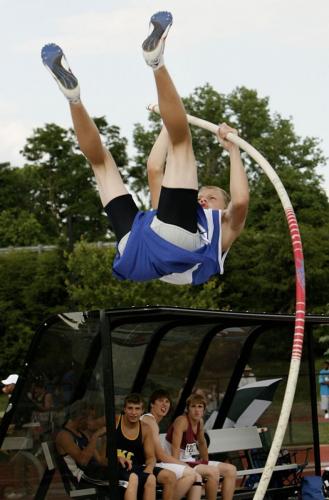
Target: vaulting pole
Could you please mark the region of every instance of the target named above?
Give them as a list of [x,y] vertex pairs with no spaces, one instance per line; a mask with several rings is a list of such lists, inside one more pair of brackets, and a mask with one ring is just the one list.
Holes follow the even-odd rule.
[[[293,251],[296,281],[295,288],[295,322],[291,361],[282,407],[277,426],[268,457],[258,486],[254,496],[254,500],[263,500],[275,466],[277,461],[287,427],[291,411],[298,379],[303,346],[306,296],[305,291],[304,258],[300,233],[295,213],[288,195],[280,179],[270,164],[254,147],[238,136],[232,133],[228,133],[226,138],[238,146],[253,158],[266,174],[272,183],[279,197],[283,207],[288,224]],[[202,128],[216,134],[219,126],[207,121],[187,114],[188,122],[192,125]],[[159,109],[157,105],[149,105],[148,110],[159,113]]]

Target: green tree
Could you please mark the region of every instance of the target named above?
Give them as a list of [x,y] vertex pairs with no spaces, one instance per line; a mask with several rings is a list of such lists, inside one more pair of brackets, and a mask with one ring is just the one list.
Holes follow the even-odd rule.
[[25,208],[25,192],[23,180],[20,175],[19,168],[11,166],[9,162],[5,162],[0,164],[0,212],[7,209],[18,208],[23,204],[23,208]]
[[78,309],[87,310],[104,308],[135,307],[150,305],[156,305],[186,307],[210,309],[225,309],[225,304],[221,298],[222,285],[215,280],[211,280],[203,286],[176,286],[157,280],[139,283],[128,281],[120,281],[112,276],[112,264],[116,249],[96,246],[85,242],[81,242],[75,245],[74,251],[68,256],[68,266],[69,272],[66,283],[69,296]]
[[26,251],[13,251],[0,255],[0,299],[1,321],[0,326],[1,334],[0,364],[4,373],[11,370],[18,371],[24,361],[27,349],[37,327],[47,316],[61,311],[70,309],[68,298],[65,286],[66,267],[64,255],[56,251],[41,253]]
[[[69,239],[71,243],[83,237],[88,240],[92,241],[105,238],[108,228],[107,220],[103,213],[92,172],[84,156],[79,151],[74,133],[72,129],[67,130],[54,124],[47,124],[42,128],[37,128],[32,136],[28,138],[22,152],[29,163],[24,167],[24,172],[29,188],[29,195],[31,202],[33,199],[33,211],[44,228],[51,242],[55,242],[61,239]],[[113,155],[119,166],[124,167],[128,160],[126,150],[127,140],[120,137],[120,129],[115,126],[109,126],[105,117],[95,119],[105,144],[111,149]]]
[[26,211],[27,210],[11,209],[0,212],[0,247],[15,246],[25,246],[42,244],[46,242],[46,237],[41,225],[34,214]]
[[68,268],[70,272],[66,282],[71,301],[83,310],[152,305],[172,305],[173,292],[175,296],[175,305],[184,306],[185,287],[175,287],[173,291],[173,286],[157,280],[153,281],[140,283],[127,281],[120,281],[112,276],[112,264],[116,249],[100,247],[80,241],[75,247],[68,259]]

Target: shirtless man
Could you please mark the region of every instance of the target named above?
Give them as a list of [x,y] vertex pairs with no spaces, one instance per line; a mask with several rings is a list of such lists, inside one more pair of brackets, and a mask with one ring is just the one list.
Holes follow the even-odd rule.
[[160,441],[159,424],[163,418],[167,415],[170,410],[171,404],[171,400],[168,392],[160,389],[153,393],[150,397],[149,407],[150,411],[142,416],[141,420],[149,425],[151,429],[153,438],[155,445],[155,453],[157,461],[157,466],[169,470],[173,471],[176,475],[177,482],[175,487],[174,498],[178,500],[183,497],[187,496],[188,500],[199,500],[202,492],[201,485],[201,476],[190,467],[180,460],[175,458],[170,454],[166,453]]

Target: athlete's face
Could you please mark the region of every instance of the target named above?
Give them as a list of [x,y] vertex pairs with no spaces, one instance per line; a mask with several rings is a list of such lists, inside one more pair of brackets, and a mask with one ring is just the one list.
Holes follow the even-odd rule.
[[153,414],[157,416],[162,418],[167,415],[170,409],[170,401],[168,398],[164,397],[162,398],[156,399],[151,405],[151,409]]
[[207,209],[221,209],[221,210],[225,209],[225,201],[224,196],[220,189],[212,188],[205,188],[200,189],[198,196],[198,201],[202,208]]
[[201,403],[193,403],[189,405],[188,412],[189,417],[194,421],[199,421],[203,418],[204,414],[204,405]]
[[126,418],[129,423],[133,423],[138,422],[143,412],[143,405],[141,404],[127,403],[124,409],[124,414]]

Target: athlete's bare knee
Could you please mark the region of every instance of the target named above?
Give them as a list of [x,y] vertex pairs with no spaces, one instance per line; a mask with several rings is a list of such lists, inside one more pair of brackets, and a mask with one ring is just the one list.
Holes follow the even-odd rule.
[[176,134],[175,139],[174,141],[172,138],[171,143],[173,152],[178,149],[182,150],[185,149],[188,151],[193,148],[192,147],[192,139],[191,134],[189,128],[185,129],[187,130],[181,130]]
[[156,483],[156,479],[154,475],[153,474],[149,474],[146,481],[144,485],[144,491],[146,490],[150,490],[154,489],[155,491]]
[[215,467],[209,466],[206,473],[208,478],[212,479],[216,481],[219,481],[220,471],[217,467]]
[[231,477],[236,477],[237,475],[237,470],[236,466],[235,466],[231,464],[230,463],[228,470],[228,475]]
[[218,467],[220,475],[221,475],[225,478],[235,478],[237,474],[237,470],[235,466],[231,464],[219,464],[219,467]]
[[156,478],[155,478],[154,474],[149,474],[145,484],[151,486],[155,486],[156,482]]
[[94,172],[103,170],[103,169],[116,167],[115,163],[112,157],[112,156],[108,150],[102,146],[102,147],[95,150],[93,155],[88,155],[88,159],[91,164],[92,168]]
[[138,486],[138,478],[137,474],[133,473],[132,472],[129,476],[129,480],[128,482],[130,487],[134,488]]
[[156,479],[154,475],[153,474],[149,474],[144,484],[144,488],[143,497],[144,500],[151,500],[155,499],[156,487]]
[[176,477],[175,473],[169,470],[162,470],[160,474],[158,476],[158,480],[161,484],[166,485],[171,485],[171,486],[175,485],[176,481]]

